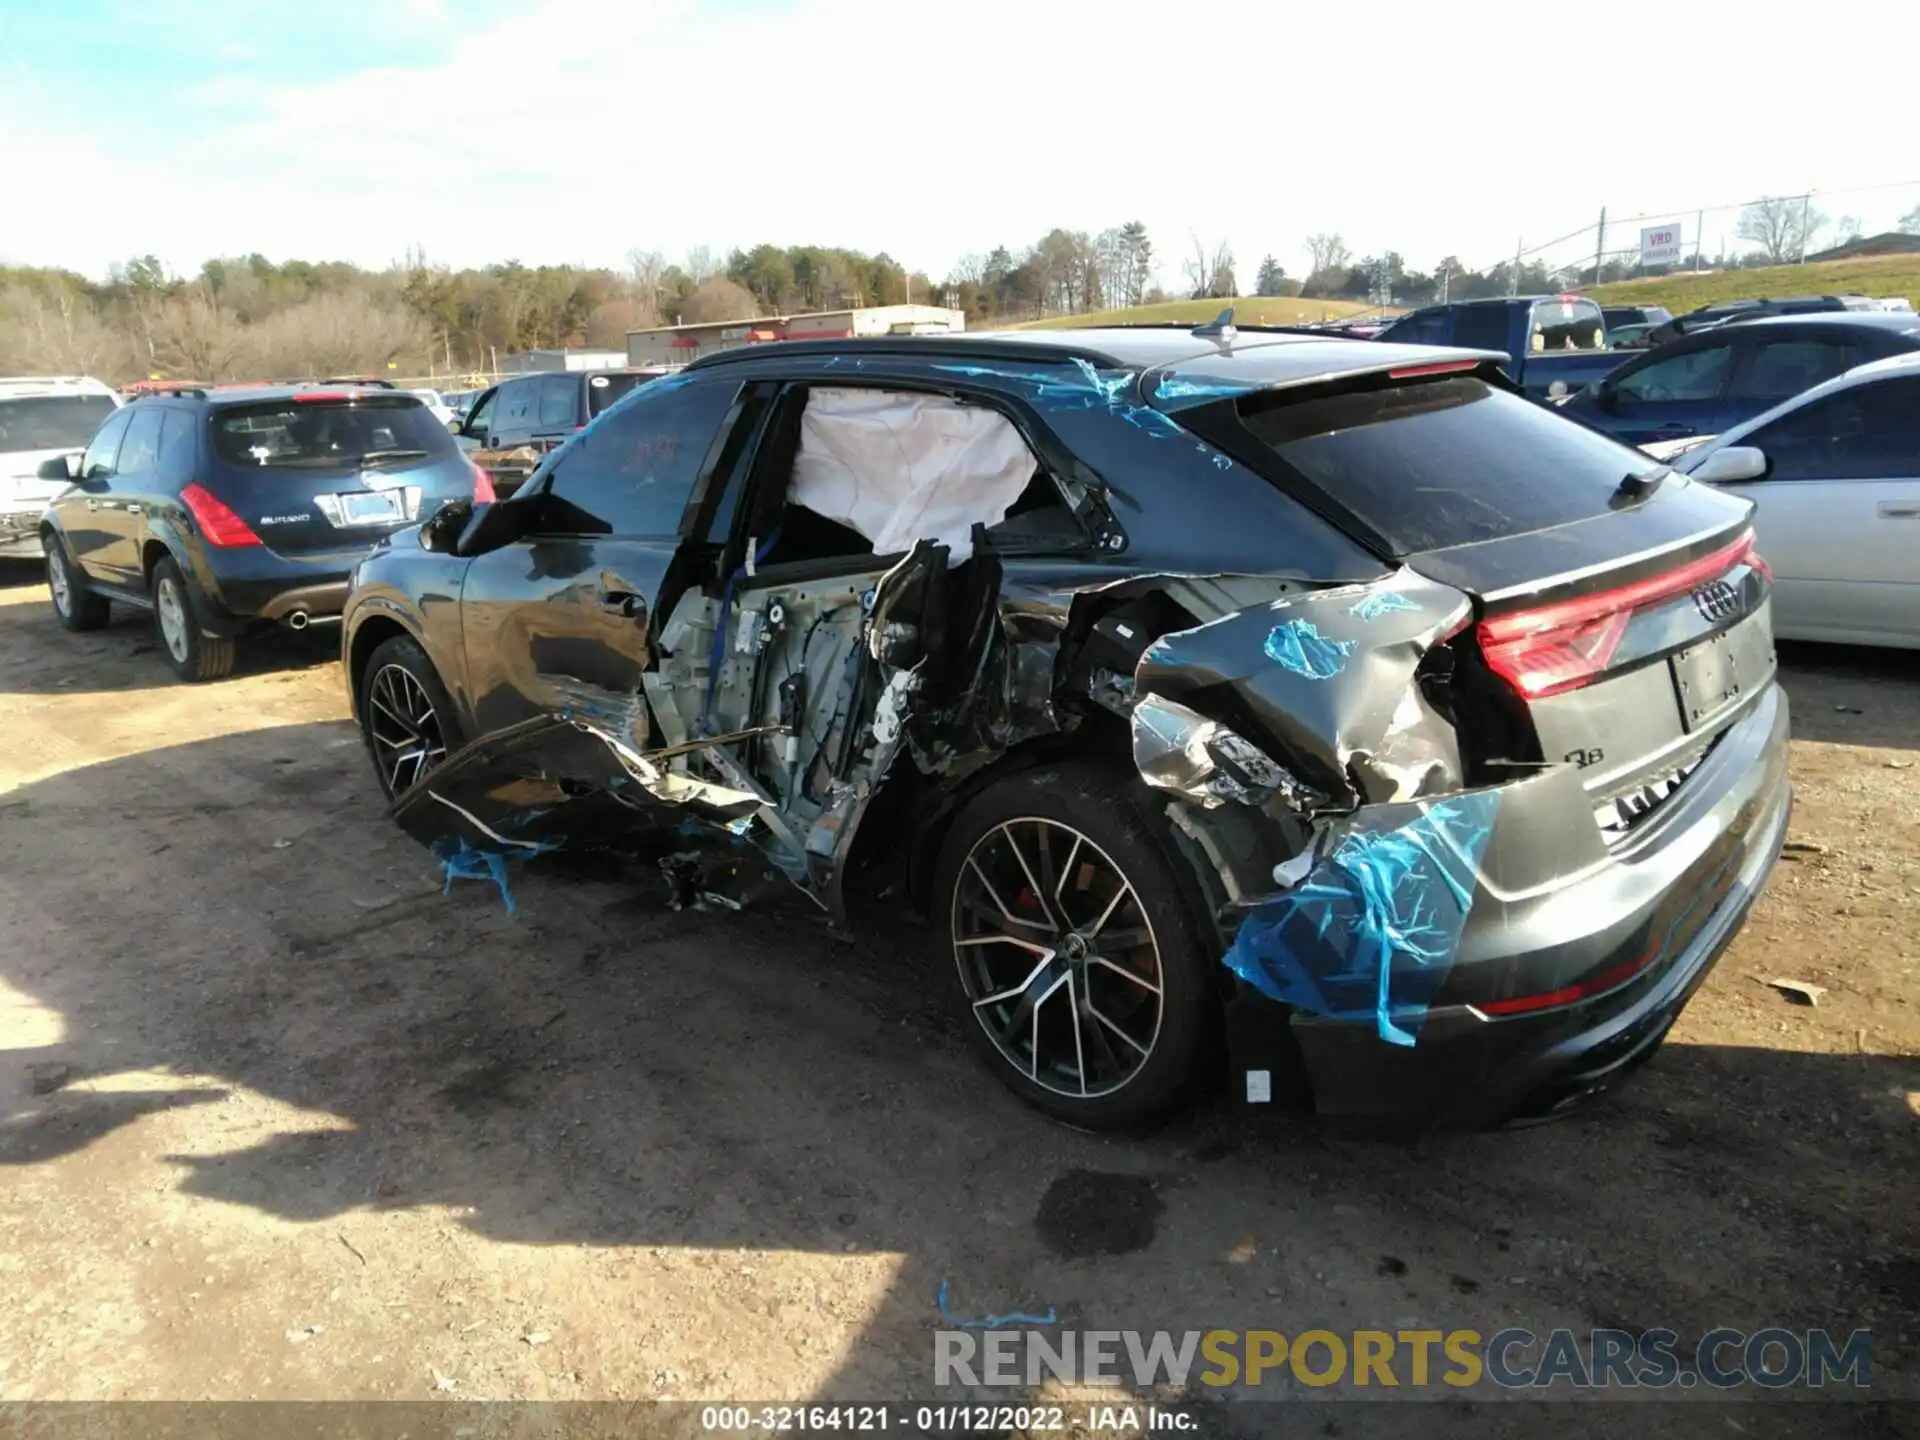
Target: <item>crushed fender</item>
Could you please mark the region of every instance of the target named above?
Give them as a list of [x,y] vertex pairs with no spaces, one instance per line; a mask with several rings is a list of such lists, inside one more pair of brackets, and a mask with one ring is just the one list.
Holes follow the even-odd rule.
[[1369,807],[1322,834],[1317,860],[1290,891],[1258,905],[1244,918],[1223,963],[1235,974],[1268,998],[1332,1019],[1362,1021],[1371,1017],[1383,1042],[1413,1047],[1431,999],[1450,972],[1475,895],[1479,869],[1500,805],[1502,792],[1489,788],[1422,802]]
[[1245,607],[1189,629],[1162,635],[1142,656],[1134,672],[1135,692],[1185,700],[1228,687],[1262,729],[1273,736],[1290,770],[1338,810],[1447,794],[1464,788],[1464,774],[1451,727],[1433,711],[1416,675],[1432,648],[1469,618],[1470,604],[1464,595],[1404,568],[1371,583],[1290,592],[1265,604]]
[[1148,784],[1187,799],[1209,810],[1231,801],[1262,808],[1278,800],[1288,809],[1305,812],[1325,802],[1325,797],[1305,786],[1243,736],[1177,702],[1157,696],[1142,697],[1130,716],[1135,764]]

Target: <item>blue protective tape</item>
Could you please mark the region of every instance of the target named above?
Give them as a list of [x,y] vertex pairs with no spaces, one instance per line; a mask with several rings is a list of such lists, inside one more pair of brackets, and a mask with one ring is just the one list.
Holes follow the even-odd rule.
[[509,861],[524,859],[560,848],[557,841],[534,842],[509,854],[475,848],[460,836],[435,842],[431,850],[441,862],[444,874],[443,894],[449,894],[455,879],[491,880],[498,888],[508,915],[517,917],[517,905],[512,894],[507,873]]
[[[1368,810],[1358,811],[1353,826],[1293,890],[1252,910],[1243,921],[1222,963],[1266,997],[1333,1019],[1358,1021],[1371,1017],[1383,1042],[1413,1047],[1429,1003],[1450,971],[1473,900],[1479,867],[1499,810],[1500,791],[1481,790],[1421,804],[1413,819],[1388,829],[1369,829]],[[1388,816],[1403,812],[1404,806],[1381,807]]]
[[1314,624],[1306,619],[1294,619],[1275,627],[1264,641],[1264,653],[1287,669],[1307,679],[1322,680],[1337,676],[1346,667],[1348,654],[1357,642],[1335,640],[1322,636]]
[[1239,397],[1259,388],[1258,383],[1228,379],[1207,380],[1173,374],[1161,374],[1154,387],[1154,398],[1174,409],[1186,408],[1198,404]]
[[976,363],[935,365],[934,369],[975,378],[993,378],[1020,385],[1029,399],[1039,410],[1060,412],[1102,410],[1158,439],[1183,433],[1171,417],[1151,407],[1133,403],[1125,397],[1136,373],[1128,370],[1104,371],[1077,357],[1069,365],[1048,369],[1032,369]]
[[936,1297],[936,1304],[941,1319],[951,1327],[965,1329],[996,1329],[1014,1325],[1050,1326],[1057,1323],[1057,1315],[1050,1306],[1043,1316],[1018,1311],[973,1318],[961,1318],[954,1315],[948,1306],[948,1279],[943,1275]]
[[1417,612],[1422,606],[1396,591],[1370,592],[1349,608],[1348,613],[1368,622],[1373,621],[1387,614]]

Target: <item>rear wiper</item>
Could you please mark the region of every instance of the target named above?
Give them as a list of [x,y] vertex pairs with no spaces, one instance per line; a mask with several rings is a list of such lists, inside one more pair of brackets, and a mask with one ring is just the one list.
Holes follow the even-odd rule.
[[429,452],[423,449],[391,449],[364,453],[359,458],[358,463],[364,464],[384,460],[408,458],[418,458],[426,456]]

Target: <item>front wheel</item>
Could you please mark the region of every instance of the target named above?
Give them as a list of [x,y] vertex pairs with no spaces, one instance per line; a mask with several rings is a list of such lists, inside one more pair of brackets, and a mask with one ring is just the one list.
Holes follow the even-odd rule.
[[104,628],[110,617],[109,601],[87,588],[79,573],[67,560],[62,542],[54,535],[48,534],[45,539],[45,560],[51,600],[57,617],[65,629],[76,633]]
[[397,634],[378,645],[366,662],[360,688],[360,720],[363,737],[385,795],[391,801],[409,789],[461,743],[452,701],[427,655],[411,637]]
[[1091,1129],[1139,1129],[1165,1119],[1187,1096],[1216,1028],[1215,952],[1205,940],[1190,879],[1181,876],[1164,819],[1138,782],[1103,766],[1077,764],[1014,775],[978,796],[958,816],[942,850],[936,894],[951,949],[967,1030],[998,1076],[1025,1100],[1061,1121]]

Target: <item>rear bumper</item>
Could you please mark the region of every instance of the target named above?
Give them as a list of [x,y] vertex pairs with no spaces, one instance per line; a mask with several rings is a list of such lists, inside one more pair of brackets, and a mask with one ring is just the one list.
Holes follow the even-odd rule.
[[[1684,787],[1614,851],[1542,884],[1541,867],[1567,863],[1563,839],[1591,820],[1578,810],[1577,782],[1565,771],[1510,787],[1481,866],[1476,897],[1450,970],[1418,1022],[1413,1046],[1387,1044],[1365,1019],[1311,1014],[1275,1003],[1238,978],[1227,1007],[1234,1070],[1291,1066],[1322,1114],[1404,1119],[1425,1126],[1470,1127],[1545,1118],[1604,1090],[1649,1057],[1739,928],[1766,881],[1786,831],[1792,801],[1787,772],[1788,708],[1784,691],[1770,685],[1757,704],[1725,733]],[[1497,1015],[1478,1008],[1500,997],[1540,995],[1649,955],[1654,957],[1618,987],[1578,1002],[1521,1014]]]
[[199,618],[203,628],[216,634],[235,634],[257,623],[282,621],[300,610],[317,619],[338,616],[344,607],[352,572],[372,547],[333,551],[308,557],[281,555],[261,548],[221,551],[204,550],[192,566],[203,597]]

